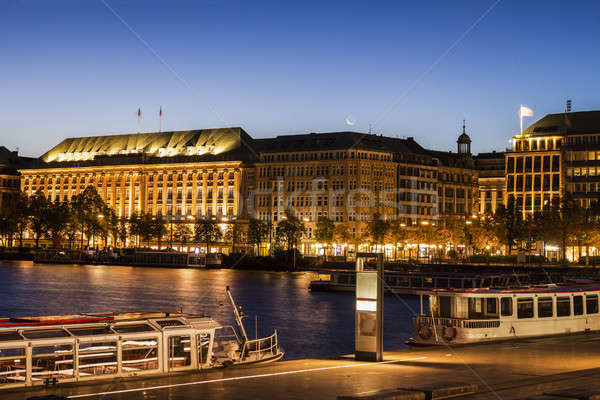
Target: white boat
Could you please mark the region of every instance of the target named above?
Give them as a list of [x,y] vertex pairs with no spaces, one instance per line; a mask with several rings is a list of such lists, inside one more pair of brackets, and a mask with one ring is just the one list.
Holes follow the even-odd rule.
[[187,372],[231,366],[243,366],[273,362],[283,359],[283,351],[279,348],[277,332],[266,338],[249,340],[242,323],[242,316],[227,288],[239,328],[224,326],[210,317],[190,314],[161,312],[88,314],[31,318],[16,318],[0,319],[0,389],[117,378]]
[[[436,345],[459,344],[569,334],[600,330],[600,318],[598,300],[600,292],[600,285],[584,280],[572,280],[563,285],[554,284],[512,289],[482,289],[456,290],[440,289],[421,291],[421,313],[414,317],[414,335],[407,343],[413,345]],[[428,313],[423,312],[423,296],[428,297]]]

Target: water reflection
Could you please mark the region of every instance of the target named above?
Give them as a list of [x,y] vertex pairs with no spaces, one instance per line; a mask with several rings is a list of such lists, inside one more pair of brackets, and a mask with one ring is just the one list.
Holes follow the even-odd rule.
[[[259,323],[258,336],[270,335],[273,329],[278,329],[282,346],[286,351],[286,358],[332,357],[353,352],[354,338],[354,295],[342,293],[312,293],[307,290],[310,280],[316,278],[314,273],[296,273],[127,267],[105,266],[35,265],[30,262],[0,263],[0,316],[6,317],[65,314],[83,312],[167,310],[208,314],[225,324],[234,324],[231,308],[226,298],[225,287],[230,286],[238,304],[242,305],[248,317],[245,321],[250,337],[255,333],[254,321],[257,314]],[[385,347],[389,349],[400,348],[410,335],[412,312],[418,310],[418,299],[385,296]]]

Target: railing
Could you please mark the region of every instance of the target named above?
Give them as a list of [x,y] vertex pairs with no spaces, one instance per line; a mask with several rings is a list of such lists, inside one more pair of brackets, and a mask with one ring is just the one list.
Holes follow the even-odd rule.
[[492,319],[486,320],[477,320],[463,319],[440,317],[435,317],[420,315],[415,317],[417,325],[422,325],[431,327],[435,324],[436,327],[443,327],[450,326],[458,328],[473,329],[483,329],[496,328],[500,327],[501,321]]
[[241,354],[242,354],[243,359],[249,358],[251,355],[255,355],[257,360],[262,359],[264,355],[276,355],[279,351],[277,330],[274,334],[266,338],[255,339],[246,341]]

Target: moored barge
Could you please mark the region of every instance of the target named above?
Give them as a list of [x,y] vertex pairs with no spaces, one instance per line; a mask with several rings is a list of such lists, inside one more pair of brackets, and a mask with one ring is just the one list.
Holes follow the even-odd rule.
[[23,387],[139,376],[163,375],[178,372],[189,372],[229,366],[243,366],[273,362],[282,359],[283,353],[279,346],[277,331],[266,338],[248,339],[241,320],[242,316],[228,291],[233,306],[238,328],[223,325],[208,316],[181,313],[155,312],[95,314],[88,314],[31,318],[14,318],[0,319],[0,389]]
[[459,290],[437,289],[420,292],[421,296],[428,297],[429,309],[427,313],[423,313],[423,301],[421,301],[421,314],[414,316],[414,334],[407,344],[418,345],[437,345],[460,344],[557,335],[565,335],[600,330],[600,320],[599,305],[600,285],[580,280],[560,284],[538,285],[524,288],[506,289],[471,289]]

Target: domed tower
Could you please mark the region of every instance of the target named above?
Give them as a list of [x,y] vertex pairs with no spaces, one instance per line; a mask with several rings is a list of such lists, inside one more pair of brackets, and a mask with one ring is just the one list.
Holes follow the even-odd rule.
[[462,128],[463,128],[462,134],[458,137],[457,141],[458,149],[458,154],[463,155],[471,155],[471,151],[470,147],[471,145],[471,141],[470,137],[466,133],[466,129],[465,120],[463,120],[463,124]]

